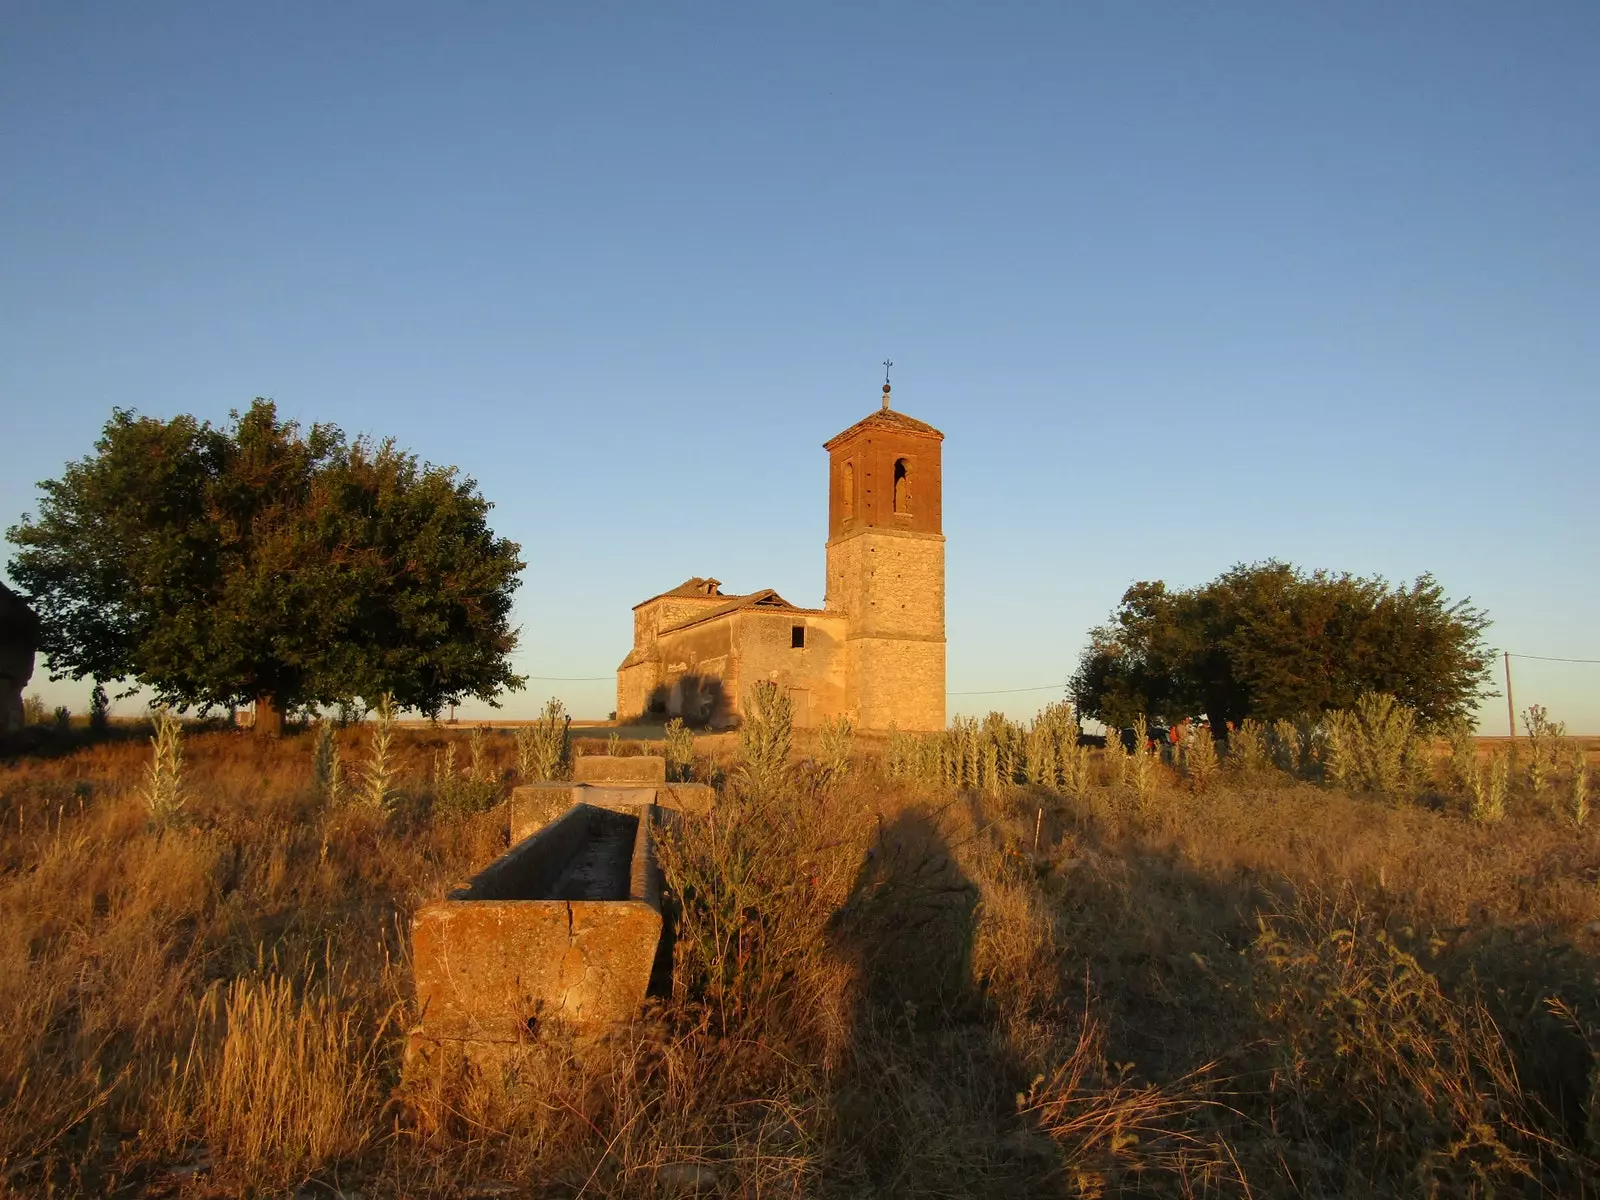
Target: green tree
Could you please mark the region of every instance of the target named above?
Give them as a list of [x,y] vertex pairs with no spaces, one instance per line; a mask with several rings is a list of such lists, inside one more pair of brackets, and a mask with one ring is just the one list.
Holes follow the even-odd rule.
[[1489,687],[1491,652],[1481,641],[1488,617],[1467,601],[1449,602],[1432,576],[1424,575],[1409,586],[1390,586],[1385,580],[1318,571],[1308,574],[1280,561],[1238,566],[1202,587],[1177,592],[1158,581],[1133,584],[1107,623],[1095,629],[1069,686],[1079,711],[1123,728],[1141,714],[1165,724],[1204,714],[1217,726],[1250,718],[1267,721],[1353,705],[1364,692],[1388,692],[1415,709],[1423,722],[1433,727],[1468,713]]
[[388,441],[348,440],[334,425],[281,423],[272,402],[258,399],[226,429],[183,415],[166,422],[116,409],[90,456],[69,465],[60,479],[44,482],[38,519],[27,516],[7,533],[19,551],[8,567],[42,618],[42,646],[54,676],[137,682],[166,702],[201,708],[255,702],[258,731],[276,735],[287,710],[391,694],[396,705],[432,714],[471,695],[492,702],[501,690],[522,685],[507,661],[517,639],[508,619],[522,564],[517,544],[494,536],[487,524],[488,505],[471,479],[420,461]]

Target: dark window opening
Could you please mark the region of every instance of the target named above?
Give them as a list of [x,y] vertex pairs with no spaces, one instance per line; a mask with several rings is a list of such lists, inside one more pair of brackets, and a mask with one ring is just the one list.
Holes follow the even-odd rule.
[[907,460],[902,458],[895,461],[893,475],[893,511],[897,514],[909,513],[910,509],[909,467]]
[[796,625],[792,627],[791,636],[791,647],[797,649],[805,648],[805,635],[806,629],[804,625]]

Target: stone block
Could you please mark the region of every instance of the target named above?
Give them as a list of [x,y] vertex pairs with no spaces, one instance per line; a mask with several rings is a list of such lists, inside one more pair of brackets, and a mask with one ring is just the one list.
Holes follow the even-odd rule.
[[652,785],[576,783],[562,781],[522,785],[514,789],[506,804],[510,843],[514,846],[548,826],[573,806],[583,805],[625,812],[651,805],[696,816],[708,815],[714,806],[715,790],[709,784],[679,783]]
[[422,1013],[420,1035],[425,1039],[511,1043],[526,1039],[543,1022],[556,1021],[580,1030],[593,1030],[632,1018],[644,1000],[661,934],[660,887],[653,851],[654,807],[645,805],[628,814],[579,803],[532,837],[525,839],[447,899],[423,906],[413,918],[412,951],[417,1001]]
[[666,782],[666,765],[664,756],[656,755],[624,756],[600,755],[585,755],[572,760],[572,776],[574,782],[613,783],[627,783],[641,785],[662,784]]

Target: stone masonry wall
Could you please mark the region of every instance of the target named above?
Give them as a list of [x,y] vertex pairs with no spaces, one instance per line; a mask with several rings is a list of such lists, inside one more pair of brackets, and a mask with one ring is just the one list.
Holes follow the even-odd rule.
[[[849,698],[847,693],[846,622],[842,617],[806,611],[774,612],[745,611],[736,615],[738,626],[735,636],[737,677],[729,685],[738,689],[736,698],[742,709],[744,693],[756,680],[769,679],[794,700],[796,728],[813,727],[825,718],[849,713]],[[804,648],[792,646],[792,630],[796,625],[805,627]]]
[[855,688],[855,704],[860,727],[881,730],[891,727],[906,731],[942,731],[946,722],[946,688],[945,643],[866,637],[848,641],[848,657]]
[[827,549],[827,609],[847,613],[851,622],[850,636],[903,636],[944,639],[944,539],[942,535],[870,529],[830,544]]
[[945,727],[944,542],[942,535],[870,529],[828,545],[828,608],[846,615],[849,621],[847,668],[850,680],[850,705],[862,727],[872,729],[936,730]]

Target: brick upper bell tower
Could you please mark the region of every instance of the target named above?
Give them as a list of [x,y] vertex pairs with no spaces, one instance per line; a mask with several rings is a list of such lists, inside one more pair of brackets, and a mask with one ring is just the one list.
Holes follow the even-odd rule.
[[826,608],[847,617],[845,658],[848,704],[862,728],[931,731],[945,728],[944,538],[942,531],[941,431],[890,408],[890,384],[883,386],[883,407],[826,442],[830,465]]

